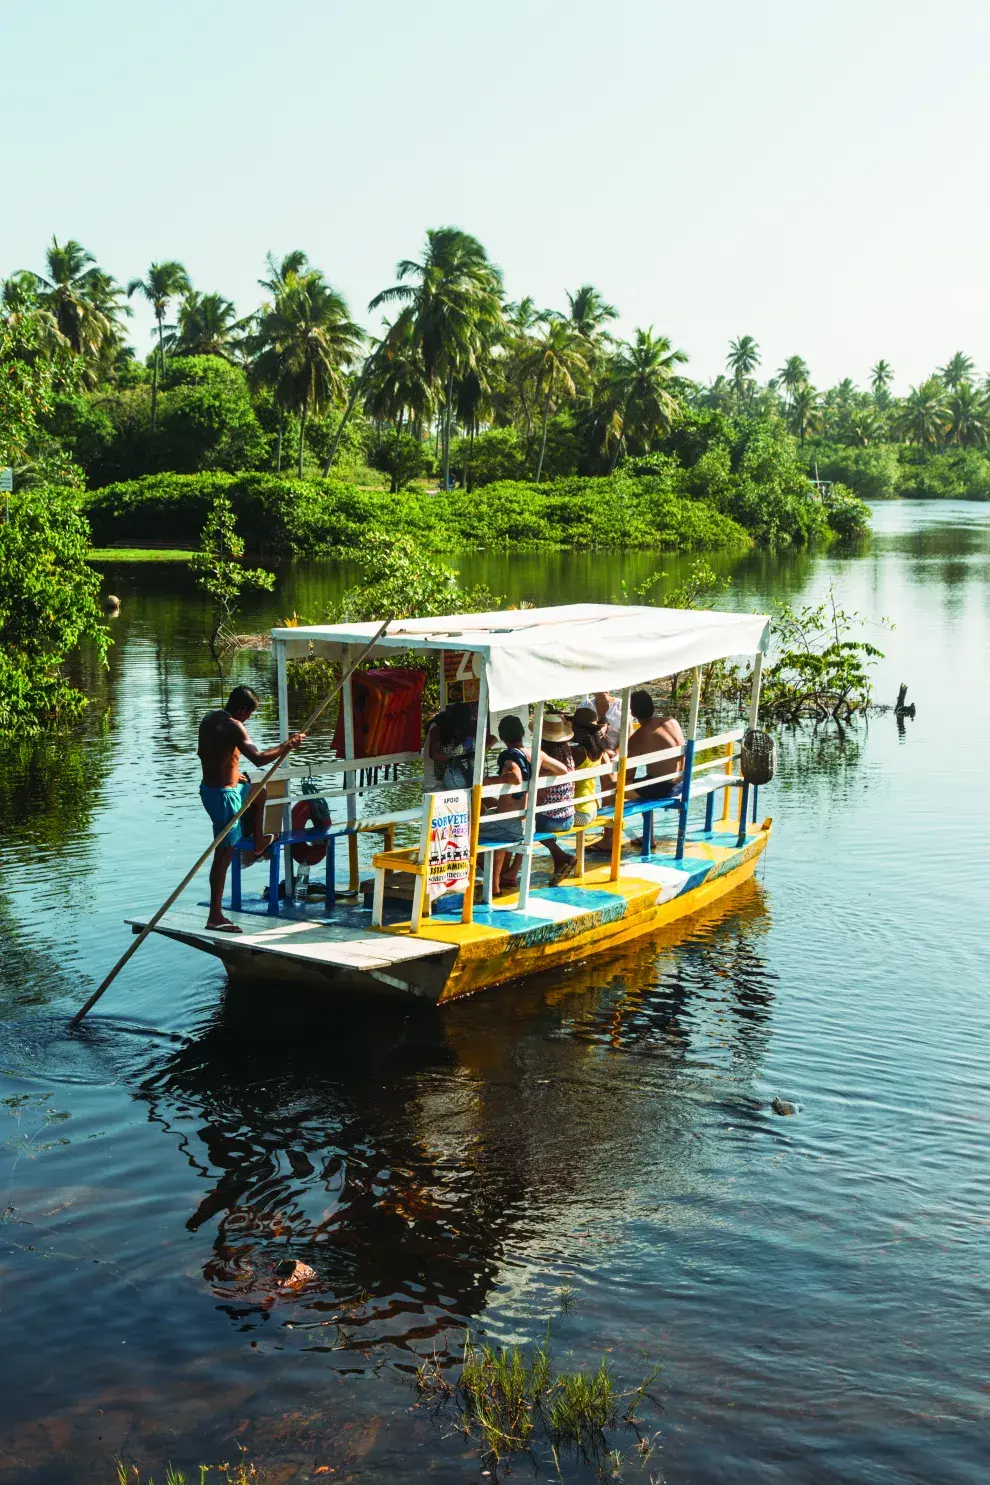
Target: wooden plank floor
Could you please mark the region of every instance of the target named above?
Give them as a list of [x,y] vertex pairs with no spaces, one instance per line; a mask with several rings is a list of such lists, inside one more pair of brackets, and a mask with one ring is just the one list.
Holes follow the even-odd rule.
[[[450,952],[449,944],[363,929],[338,923],[272,920],[253,914],[226,911],[226,915],[244,930],[239,936],[204,928],[205,911],[200,909],[173,910],[163,917],[155,929],[188,940],[197,939],[262,951],[291,959],[359,970],[386,969],[391,965]],[[136,928],[144,927],[148,918],[133,917],[125,920]]]

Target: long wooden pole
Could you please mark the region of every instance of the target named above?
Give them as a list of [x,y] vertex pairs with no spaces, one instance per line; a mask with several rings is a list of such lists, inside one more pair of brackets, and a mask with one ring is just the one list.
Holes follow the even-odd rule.
[[[154,929],[160,920],[178,898],[236,823],[252,805],[280,765],[284,762],[285,754],[281,754],[252,789],[248,797],[234,816],[230,819],[174,890],[144,926],[98,987],[69,1023],[73,1027],[79,1024],[109,987],[120,971]],[[354,672],[382,637],[391,621],[386,620],[341,679],[340,683],[317,707],[300,730],[306,734],[345,686]]]

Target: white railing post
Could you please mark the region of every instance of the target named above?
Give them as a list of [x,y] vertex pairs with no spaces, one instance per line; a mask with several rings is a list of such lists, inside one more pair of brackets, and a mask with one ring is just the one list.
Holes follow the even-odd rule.
[[532,738],[531,759],[531,772],[527,796],[522,845],[523,857],[519,880],[518,909],[525,910],[529,894],[537,805],[539,765],[542,736],[544,702],[540,701],[535,704],[531,729]]
[[628,767],[628,751],[630,728],[630,708],[631,686],[621,690],[621,706],[619,732],[619,749],[613,812],[613,828],[610,867],[610,880],[618,881],[620,873],[621,854],[623,843],[623,819]]

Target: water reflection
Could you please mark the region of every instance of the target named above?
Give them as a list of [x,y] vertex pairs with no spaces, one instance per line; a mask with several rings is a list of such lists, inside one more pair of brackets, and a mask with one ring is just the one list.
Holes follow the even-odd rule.
[[[460,1328],[482,1314],[500,1277],[505,1252],[577,1207],[608,1206],[642,1179],[640,1138],[646,1108],[660,1149],[664,1126],[683,1123],[683,1068],[718,1086],[718,1099],[752,1104],[749,1086],[763,1056],[776,981],[760,949],[768,923],[762,892],[752,884],[732,904],[696,921],[658,957],[655,941],[636,945],[602,968],[589,966],[449,1008],[445,1014],[322,1001],[279,985],[229,992],[211,1025],[142,1082],[138,1096],[204,1182],[203,1196],[183,1220],[190,1234],[212,1234],[201,1272],[224,1311],[241,1330],[289,1321],[309,1348],[343,1353],[340,1365],[361,1367],[361,1354],[383,1343],[416,1350],[448,1328]],[[297,1285],[286,1286],[279,1268],[288,1258],[313,1270]],[[691,1171],[680,1171],[675,1184],[691,1183]]]

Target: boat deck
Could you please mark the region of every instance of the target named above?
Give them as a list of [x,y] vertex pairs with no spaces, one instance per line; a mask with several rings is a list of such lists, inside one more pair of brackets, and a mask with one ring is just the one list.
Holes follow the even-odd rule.
[[[454,893],[440,899],[416,936],[410,930],[408,905],[389,904],[381,930],[372,927],[370,909],[339,902],[329,915],[321,903],[283,904],[278,917],[270,916],[263,898],[244,896],[242,912],[226,911],[243,931],[238,936],[204,928],[206,905],[169,912],[154,930],[222,957],[233,975],[284,977],[314,983],[370,986],[446,1000],[555,964],[572,962],[702,908],[750,874],[769,834],[769,823],[751,828],[741,848],[735,831],[691,832],[682,859],[674,858],[674,841],[662,840],[648,857],[624,853],[619,880],[612,882],[607,859],[554,888],[535,880],[524,910],[515,895],[505,895],[490,905],[476,905],[471,924],[460,922],[463,899]],[[148,919],[138,917],[128,920],[137,931]]]

